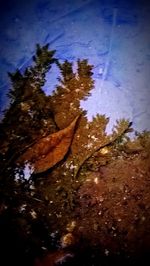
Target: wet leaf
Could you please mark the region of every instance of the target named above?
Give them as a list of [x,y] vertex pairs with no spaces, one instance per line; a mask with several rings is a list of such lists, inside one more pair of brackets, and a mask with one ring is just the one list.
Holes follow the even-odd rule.
[[[82,166],[90,157],[92,157],[95,152],[113,143],[114,142],[126,133],[129,129],[131,125],[130,121],[123,119],[119,120],[116,124],[111,135],[106,135],[105,130],[107,124],[109,120],[104,116],[98,115],[93,119],[93,121],[92,122],[87,124],[84,120],[83,123],[84,127],[83,128],[79,126],[75,134],[75,138],[74,138],[72,147],[73,147],[72,151],[76,154],[77,166],[74,173],[74,177],[76,177]],[[75,146],[74,144],[76,141],[76,136],[80,130],[85,130],[83,131],[86,137],[86,143],[84,139],[83,133],[80,133],[80,136],[82,136],[82,145],[79,142],[81,138],[79,139],[78,140],[78,146],[79,148],[79,144],[82,148],[82,153],[77,154],[79,149],[76,149],[77,143]],[[90,141],[88,144],[88,139],[88,137]],[[87,125],[89,126],[87,129]],[[86,128],[87,130],[84,129]],[[85,142],[85,147],[84,145]],[[81,151],[81,147],[80,150]]]
[[34,169],[34,173],[40,173],[45,171],[52,167],[64,158],[71,144],[74,133],[76,123],[79,117],[80,116],[77,116],[68,127],[57,132],[40,139],[39,141],[29,148],[27,149],[25,153],[21,155],[17,161],[17,164],[21,165],[27,163],[31,164],[32,165]]

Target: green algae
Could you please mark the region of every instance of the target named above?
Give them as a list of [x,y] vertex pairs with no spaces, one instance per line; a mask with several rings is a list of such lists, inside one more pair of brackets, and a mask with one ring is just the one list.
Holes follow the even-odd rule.
[[[57,246],[61,236],[66,229],[66,225],[72,220],[76,218],[74,210],[77,206],[76,198],[78,190],[88,175],[89,171],[98,171],[100,167],[108,164],[120,156],[127,157],[134,155],[128,152],[130,139],[127,135],[131,128],[131,122],[124,119],[117,121],[112,134],[108,136],[105,131],[109,119],[103,115],[97,114],[90,123],[88,122],[85,111],[80,108],[80,100],[88,97],[94,87],[94,81],[92,78],[92,72],[93,66],[89,65],[88,60],[77,60],[77,71],[73,72],[73,64],[67,61],[61,63],[54,57],[55,51],[48,50],[48,45],[41,47],[38,44],[36,54],[33,58],[34,64],[26,69],[22,75],[18,70],[10,75],[12,86],[9,92],[10,102],[9,108],[5,111],[5,115],[0,127],[0,134],[1,138],[0,149],[0,164],[1,172],[0,176],[1,184],[0,212],[1,218],[6,224],[4,232],[6,233],[8,227],[13,227],[13,231],[17,236],[17,248],[20,241],[24,243],[21,249],[22,256],[29,255],[36,256],[39,251],[43,252],[42,247],[44,246],[46,250],[51,249],[53,244]],[[38,175],[30,174],[28,180],[23,168],[17,168],[16,163],[16,159],[27,149],[43,137],[53,133],[65,127],[79,114],[80,117],[70,149],[64,159],[51,169]],[[46,80],[46,74],[51,68],[53,64],[57,65],[60,71],[60,75],[58,79],[58,84],[51,96],[46,96],[42,88]],[[134,146],[134,153],[142,152],[139,147],[140,144],[148,154],[150,145],[150,132],[145,132],[136,135],[137,141]],[[56,232],[57,238],[51,236]],[[5,236],[0,241],[4,241]]]

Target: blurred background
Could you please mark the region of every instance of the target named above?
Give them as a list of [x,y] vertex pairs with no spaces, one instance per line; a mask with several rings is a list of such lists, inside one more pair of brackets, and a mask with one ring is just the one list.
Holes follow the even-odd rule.
[[[137,131],[150,130],[150,5],[147,1],[91,0],[34,0],[30,1],[10,0],[5,1],[1,0],[0,17],[0,112],[2,118],[2,112],[8,104],[7,92],[10,87],[10,83],[7,72],[13,72],[17,68],[22,70],[32,62],[36,44],[42,45],[49,43],[51,49],[56,49],[56,55],[58,59],[63,60],[67,59],[72,62],[76,62],[78,58],[87,58],[90,64],[94,64],[93,75],[95,82],[95,88],[87,101],[82,101],[81,106],[88,111],[88,116],[90,120],[95,113],[105,114],[111,118],[106,131],[110,132],[115,120],[121,118],[128,118],[133,122],[133,126]],[[47,95],[51,93],[57,83],[57,69],[52,69],[47,77],[47,81],[43,89]]]

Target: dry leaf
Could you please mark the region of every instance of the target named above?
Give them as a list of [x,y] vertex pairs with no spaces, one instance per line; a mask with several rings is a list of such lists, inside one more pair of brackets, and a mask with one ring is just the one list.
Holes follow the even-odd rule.
[[21,155],[17,162],[19,165],[23,164],[27,162],[31,164],[32,165],[34,169],[34,173],[40,173],[45,171],[52,167],[57,163],[63,159],[67,152],[71,144],[74,133],[75,126],[79,116],[78,115],[72,122],[69,126],[55,133],[49,135],[39,140],[39,141],[29,148],[27,150],[23,155]]

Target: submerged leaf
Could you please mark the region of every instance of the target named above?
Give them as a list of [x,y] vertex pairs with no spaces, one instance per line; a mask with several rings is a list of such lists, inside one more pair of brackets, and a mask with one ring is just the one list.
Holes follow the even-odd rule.
[[[76,177],[83,164],[97,151],[113,143],[128,131],[131,125],[131,124],[128,120],[122,119],[118,121],[111,135],[106,135],[105,130],[106,126],[109,120],[105,116],[101,115],[97,115],[93,120],[92,122],[88,123],[86,123],[85,117],[83,123],[83,127],[79,125],[79,126],[75,134],[75,136],[73,141],[72,148],[71,146],[73,152],[76,156],[77,166],[75,170],[74,175]],[[80,130],[84,132],[85,136],[83,138],[83,134],[79,135]],[[77,147],[76,140],[77,142],[76,136],[79,136],[78,142],[78,146]],[[82,139],[80,144],[80,136],[82,135]],[[82,149],[82,153],[80,148],[80,150],[79,149],[79,144]],[[88,137],[90,141],[88,143]],[[79,150],[80,152],[78,153]]]
[[71,144],[74,133],[75,126],[79,116],[72,121],[72,122],[69,126],[55,133],[49,135],[39,140],[39,141],[29,148],[27,150],[23,155],[21,155],[17,162],[20,166],[21,165],[27,162],[31,164],[32,165],[34,169],[34,173],[40,173],[45,171],[52,167],[64,158]]

